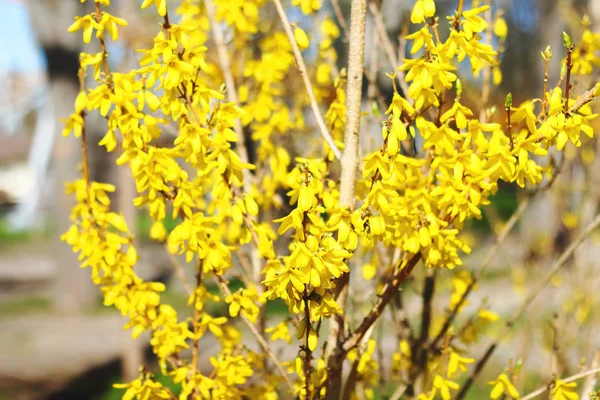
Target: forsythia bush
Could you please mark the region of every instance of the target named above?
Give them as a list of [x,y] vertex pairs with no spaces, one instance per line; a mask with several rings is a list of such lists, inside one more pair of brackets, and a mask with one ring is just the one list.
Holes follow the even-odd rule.
[[[580,94],[570,91],[575,75],[590,74],[599,64],[600,37],[587,30],[578,44],[564,34],[564,49],[553,49],[565,56],[560,82],[553,86],[545,77],[543,96],[513,106],[510,93],[502,106],[488,108],[490,85],[502,82],[499,53],[490,43],[503,44],[508,32],[502,14],[477,3],[467,10],[461,1],[446,23],[437,18],[434,0],[416,0],[410,18],[414,31],[406,37],[412,58],[398,61],[390,51],[386,55],[397,70],[388,72],[394,88],[393,99],[381,111],[381,92],[371,106],[362,101],[363,74],[370,78],[370,90],[379,91],[362,61],[372,45],[392,45],[379,24],[382,16],[375,1],[352,0],[351,22],[337,21],[334,13],[324,12],[323,0],[294,0],[284,6],[280,0],[144,0],[140,8],[156,11],[162,20],[151,48],[138,49],[139,67],[128,72],[110,71],[106,40],[117,40],[126,20],[110,14],[110,0],[94,0],[95,11],[77,19],[68,31],[83,31],[83,42],[99,41],[100,53],[81,53],[81,89],[64,131],[82,139],[83,177],[66,187],[78,200],[72,212],[73,225],[62,237],[72,246],[104,295],[104,302],[128,317],[133,338],[147,331],[161,371],[181,389],[178,395],[162,385],[146,367],[137,380],[123,385],[125,399],[179,399],[370,398],[383,392],[381,370],[391,369],[394,397],[413,396],[421,400],[462,398],[495,348],[478,361],[462,347],[479,340],[484,329],[500,316],[483,307],[462,330],[454,324],[477,280],[462,268],[461,256],[471,251],[461,236],[466,221],[479,217],[502,181],[533,188],[551,185],[558,167],[550,158],[569,142],[580,147],[582,136],[593,137],[591,105],[596,87]],[[95,111],[106,119],[107,132],[98,145],[119,153],[117,164],[130,169],[138,192],[134,206],[147,211],[153,222],[149,235],[173,254],[186,256],[185,269],[192,270],[196,282],[188,282],[190,316],[185,318],[160,298],[166,285],[142,280],[135,271],[138,254],[124,217],[111,209],[109,195],[116,187],[89,180],[85,116]],[[425,305],[420,333],[416,337],[399,311],[399,287],[418,268],[425,270],[423,300],[430,303],[436,271],[455,269],[446,323],[430,333],[431,316]],[[397,350],[381,366],[373,330],[389,307],[396,316]],[[484,77],[483,107],[475,111],[463,102],[464,85],[457,75],[470,66],[472,75]],[[359,152],[361,119],[380,122],[383,141],[377,150]],[[519,398],[511,367],[490,384],[490,398]],[[578,399],[574,381],[557,379],[548,387],[555,399]],[[309,33],[289,22],[286,13],[292,8],[313,18],[315,31]],[[343,36],[349,39],[348,69],[338,70],[335,43]],[[265,313],[266,304],[279,298],[287,304],[289,316],[282,320]],[[371,12],[379,39],[365,49],[366,8]],[[219,353],[205,361],[198,356],[206,337],[218,340]],[[350,311],[347,292],[352,285],[370,296]],[[208,302],[225,302],[229,315],[210,315]],[[228,284],[233,278],[242,280],[243,287],[233,293]],[[291,156],[294,140],[302,143],[300,156]],[[164,226],[168,214],[178,223],[171,231]],[[84,87],[86,74],[93,74],[93,87]],[[542,54],[547,67],[552,54],[548,47]]]

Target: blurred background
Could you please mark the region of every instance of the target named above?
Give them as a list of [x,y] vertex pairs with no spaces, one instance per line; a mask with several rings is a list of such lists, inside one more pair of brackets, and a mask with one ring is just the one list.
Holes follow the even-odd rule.
[[[70,201],[63,193],[63,183],[78,178],[79,141],[62,138],[62,119],[70,115],[78,89],[77,74],[81,35],[66,33],[75,16],[85,14],[91,5],[75,0],[0,0],[0,165],[0,399],[101,399],[120,398],[111,384],[136,377],[142,360],[151,366],[152,358],[142,339],[134,342],[122,328],[124,320],[115,310],[104,308],[86,270],[79,269],[76,256],[58,238],[69,226]],[[581,150],[569,147],[565,153],[568,162],[556,184],[544,195],[538,196],[515,231],[507,241],[472,301],[475,306],[486,300],[499,315],[509,314],[522,300],[527,286],[568,244],[579,227],[596,214],[600,197],[600,165],[596,159],[597,140],[587,140]],[[561,362],[573,370],[583,357],[593,358],[600,344],[599,314],[600,297],[598,237],[581,248],[564,273],[543,293],[523,323],[532,325],[498,352],[494,359],[501,370],[510,360],[524,359],[524,368],[540,378],[548,378],[552,337],[561,332]],[[492,93],[492,104],[502,104],[505,94],[511,91],[516,105],[523,99],[542,95],[543,63],[539,53],[549,44],[556,53],[550,65],[550,85],[558,80],[563,47],[560,31],[568,31],[576,43],[582,32],[581,18],[587,14],[591,19],[593,32],[600,32],[600,0],[492,0],[492,7],[503,9],[509,31],[501,66],[504,82]],[[162,247],[148,240],[149,220],[132,207],[135,190],[125,170],[114,168],[115,157],[93,147],[91,157],[94,179],[119,185],[117,206],[137,233],[142,258],[138,268],[144,278],[168,282],[167,303],[184,306],[187,299],[182,288],[171,282],[170,262]],[[108,42],[111,67],[122,71],[132,69],[137,58],[132,48],[145,46],[158,29],[154,11],[140,12],[140,0],[112,0],[113,13],[128,20],[120,43]],[[523,194],[512,187],[502,187],[482,220],[473,222],[468,230],[477,251],[466,259],[466,266],[474,268],[493,240],[495,231],[511,216]],[[382,7],[388,35],[395,41],[414,1],[383,0]],[[477,106],[480,81],[465,82],[464,102]],[[96,142],[103,136],[102,121],[89,117],[91,139]],[[436,0],[439,16],[452,14],[457,1]],[[598,73],[577,81],[574,92],[579,94],[598,80]],[[290,7],[289,17],[310,32],[312,22]],[[391,94],[385,72],[393,72],[388,64],[377,77],[383,93]],[[349,1],[340,0],[341,9],[349,20]],[[440,296],[438,309],[441,316],[448,297]],[[473,400],[490,390],[485,386],[473,394]],[[329,1],[323,0],[323,12],[332,12]],[[372,22],[369,16],[367,34],[373,34]],[[440,32],[446,32],[442,16]],[[346,43],[337,43],[343,53]]]

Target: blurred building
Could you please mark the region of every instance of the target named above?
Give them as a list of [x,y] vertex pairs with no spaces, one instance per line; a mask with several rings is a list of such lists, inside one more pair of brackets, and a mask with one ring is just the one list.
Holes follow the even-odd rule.
[[3,17],[3,22],[0,26],[0,207],[9,229],[17,230],[31,228],[42,192],[49,186],[45,184],[54,136],[53,112],[47,96],[46,62],[42,51],[36,39],[25,2],[21,0],[0,0],[0,7]]

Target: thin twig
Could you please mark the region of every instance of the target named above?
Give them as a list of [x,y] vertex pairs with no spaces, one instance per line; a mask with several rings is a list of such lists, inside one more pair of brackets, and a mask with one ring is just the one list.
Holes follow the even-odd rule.
[[502,330],[488,348],[484,355],[476,365],[475,369],[459,392],[455,399],[460,400],[464,398],[477,377],[487,363],[502,339],[510,332],[515,323],[523,314],[560,268],[564,265],[574,252],[590,235],[600,224],[600,214],[598,214],[591,223],[587,226],[561,255],[552,267],[540,281],[537,287],[531,290],[521,305],[514,314],[505,324]]
[[[595,374],[600,374],[600,368],[596,368],[576,374],[562,380],[563,382],[568,383],[590,376],[597,375]],[[549,387],[550,386],[546,385],[526,395],[519,400],[530,400],[548,391]]]
[[559,372],[558,370],[559,364],[559,351],[558,336],[559,332],[558,321],[558,314],[554,313],[552,321],[550,325],[552,336],[552,342],[551,365],[551,372],[552,376],[558,376]]
[[176,274],[182,283],[188,295],[191,295],[193,292],[191,285],[188,281],[184,271],[182,267],[178,261],[175,255],[170,252],[165,241],[164,247],[167,254],[173,267],[174,267]]
[[[593,392],[595,386],[597,381],[594,375],[589,375],[585,380],[583,384],[582,391],[581,390],[582,395],[581,400],[591,400],[591,392]],[[599,367],[600,361],[600,350],[597,350],[590,366],[592,370]]]
[[410,322],[407,317],[407,313],[404,307],[402,296],[402,291],[398,291],[394,297],[391,306],[392,318],[395,322],[398,332],[398,339],[399,343],[402,339],[406,339],[411,346],[415,339],[413,338],[412,329]]
[[572,57],[572,53],[574,48],[574,44],[570,44],[567,48],[566,69],[565,93],[565,101],[563,106],[564,113],[567,114],[569,109],[568,102],[569,104],[570,91],[572,86],[570,81],[572,66],[573,68]]
[[[480,100],[481,108],[479,118],[480,122],[485,123],[487,119],[487,107],[489,100],[491,88],[491,65],[488,63],[484,63],[482,74],[482,85],[481,102]],[[485,44],[491,47],[492,41],[492,11],[491,6],[485,13],[485,19],[488,26],[487,27],[485,35]]]
[[341,159],[341,153],[330,134],[322,117],[319,108],[309,76],[300,50],[296,42],[290,23],[280,0],[274,0],[277,12],[283,25],[293,51],[296,62],[298,68],[311,104],[311,108],[312,110],[321,134],[333,152],[336,158]]
[[344,16],[339,3],[339,0],[331,0],[331,3],[334,10],[334,12],[342,30],[344,37],[344,41],[348,42],[348,33],[347,22]]
[[392,394],[389,399],[390,400],[397,400],[401,398],[401,397],[406,391],[408,387],[407,385],[401,385],[396,388],[396,389]]
[[[399,66],[399,59],[396,57],[391,40],[386,30],[381,11],[377,6],[374,1],[369,1],[369,10],[373,17],[374,25],[380,41],[384,49],[389,62],[395,71]],[[403,93],[403,97],[408,98],[408,86],[405,80],[405,76],[403,71],[398,70],[395,75]]]
[[586,90],[580,97],[576,103],[568,110],[568,113],[571,114],[575,113],[580,110],[583,106],[589,103],[595,99],[595,93],[597,89],[597,85],[596,85],[590,89]]
[[[269,346],[262,334],[258,331],[254,324],[242,313],[239,314],[245,324],[256,338],[258,342],[264,350],[274,363],[276,368],[284,379],[290,390],[295,393],[294,387],[287,373],[283,367],[275,354]],[[223,293],[227,296],[231,296],[233,294],[221,276],[217,275],[216,277],[220,288]]]
[[546,94],[547,90],[547,86],[549,75],[549,61],[550,61],[549,57],[545,56],[544,58],[545,64],[544,76],[543,85],[543,90],[541,102],[541,108],[540,117],[543,118],[545,117],[547,105],[547,98]]
[[[215,7],[212,0],[204,0],[208,18],[214,35],[214,41],[216,46],[219,59],[224,78],[228,100],[238,105],[239,101],[231,67],[230,58],[226,47],[223,33],[220,26],[217,22],[215,15]],[[240,119],[236,117],[235,122],[235,128],[238,138],[236,146],[239,152],[240,158],[243,163],[249,163],[248,153],[243,130]],[[249,169],[243,169],[244,177],[244,192],[249,193],[251,181]]]
[[402,60],[406,57],[407,41],[406,37],[409,33],[410,27],[410,11],[406,10],[401,26],[399,35],[398,39],[399,43],[397,60]]
[[[108,83],[108,85],[111,90],[113,89],[110,70],[109,71],[108,58],[108,54],[106,48],[105,41],[103,35],[98,36],[101,47],[102,59],[104,70]],[[95,14],[97,22],[100,23],[102,18],[102,14],[99,3],[95,1]]]
[[305,330],[306,330],[304,350],[305,356],[304,363],[305,383],[306,399],[311,399],[310,390],[311,364],[312,356],[312,352],[309,345],[310,337],[310,333],[312,328],[311,324],[308,291],[305,286],[304,293],[304,299],[305,313]]
[[352,365],[351,370],[348,376],[343,392],[342,399],[350,399],[353,392],[354,392],[356,384],[358,380],[358,366],[360,362],[361,357],[365,350],[374,330],[375,324],[373,324],[369,329],[361,341],[356,357]]
[[422,313],[420,334],[415,342],[412,350],[413,360],[413,364],[418,371],[423,372],[425,371],[427,363],[427,350],[425,344],[428,340],[432,316],[432,302],[435,289],[436,269],[427,270],[427,275],[424,280]]
[[384,112],[387,108],[384,97],[381,92],[377,79],[377,74],[379,67],[379,42],[378,37],[373,31],[372,39],[369,71],[364,75],[368,83],[367,96],[370,105],[375,100],[376,100],[380,111]]
[[193,324],[192,357],[191,376],[195,376],[198,362],[199,346],[199,327],[200,313],[198,309],[197,304],[198,288],[202,285],[203,277],[203,273],[202,259],[198,258],[198,269],[196,277],[196,290],[194,291],[193,308],[193,317],[192,326]]

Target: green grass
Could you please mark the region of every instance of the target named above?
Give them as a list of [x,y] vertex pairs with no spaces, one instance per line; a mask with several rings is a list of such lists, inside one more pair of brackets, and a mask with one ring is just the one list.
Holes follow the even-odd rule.
[[51,312],[53,308],[50,300],[46,298],[38,296],[34,296],[16,300],[8,301],[0,303],[0,318],[19,316],[34,313],[47,312]]
[[8,225],[4,219],[0,219],[0,243],[4,244],[9,243],[20,242],[25,241],[30,239],[32,235],[30,231],[20,231],[14,232],[9,229]]
[[11,244],[28,241],[39,238],[45,239],[50,237],[52,233],[52,227],[50,223],[45,223],[43,227],[38,231],[23,230],[19,231],[13,231],[9,226],[7,222],[2,215],[0,218],[0,244]]

